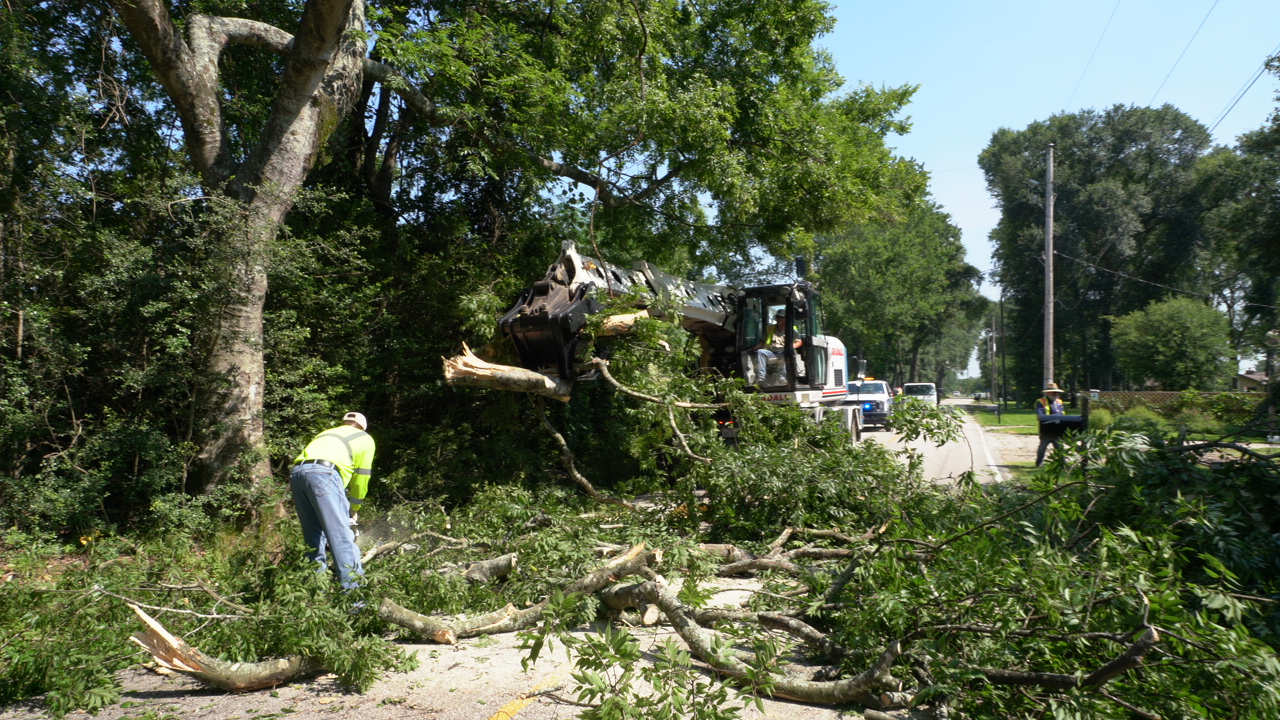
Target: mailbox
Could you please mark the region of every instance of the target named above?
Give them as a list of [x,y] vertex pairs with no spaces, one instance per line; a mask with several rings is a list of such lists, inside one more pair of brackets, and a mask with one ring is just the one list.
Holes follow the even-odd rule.
[[1059,438],[1068,432],[1083,432],[1087,430],[1087,415],[1052,415],[1041,419],[1039,425],[1039,433],[1041,437]]

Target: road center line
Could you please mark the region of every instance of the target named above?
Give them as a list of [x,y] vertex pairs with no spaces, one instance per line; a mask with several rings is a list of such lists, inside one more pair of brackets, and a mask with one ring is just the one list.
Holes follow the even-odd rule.
[[552,673],[537,683],[522,697],[508,703],[493,714],[487,720],[513,720],[519,712],[529,705],[537,701],[539,692],[562,683],[569,671],[561,670]]

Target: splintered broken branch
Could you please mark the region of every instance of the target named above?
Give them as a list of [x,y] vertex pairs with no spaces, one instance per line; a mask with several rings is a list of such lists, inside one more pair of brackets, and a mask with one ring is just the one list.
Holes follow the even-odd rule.
[[478,357],[464,344],[462,354],[443,359],[445,380],[451,386],[522,392],[549,397],[564,402],[570,400],[573,382],[522,368],[492,363]]
[[296,655],[283,658],[251,663],[231,663],[206,655],[170,633],[157,621],[135,604],[128,605],[148,628],[144,631],[136,633],[130,639],[148,651],[161,667],[186,675],[202,683],[231,692],[245,692],[279,685],[299,676],[317,673],[324,669],[317,659]]

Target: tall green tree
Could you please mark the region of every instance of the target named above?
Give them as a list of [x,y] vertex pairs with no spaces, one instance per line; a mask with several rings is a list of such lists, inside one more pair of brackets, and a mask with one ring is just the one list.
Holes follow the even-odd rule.
[[[959,230],[935,203],[930,200],[906,206],[899,219],[857,222],[819,239],[816,255],[816,276],[824,294],[829,330],[844,339],[855,355],[870,359],[871,372],[899,383],[931,379],[967,365],[968,354],[959,347],[967,343],[970,351],[976,338],[975,320],[980,317],[987,301],[976,292],[981,273],[965,261]],[[926,366],[921,360],[927,357],[933,361]]]
[[1230,342],[1229,323],[1225,314],[1199,300],[1186,297],[1177,297],[1153,303],[1146,308],[1115,319],[1111,332],[1118,364],[1131,384],[1140,387],[1150,380],[1166,390],[1212,390],[1224,387],[1234,372],[1234,358]]
[[198,500],[213,508],[241,485],[224,478],[259,479],[288,465],[298,439],[343,410],[360,407],[376,420],[383,488],[407,497],[458,493],[491,478],[521,476],[544,466],[537,441],[512,449],[511,434],[528,432],[527,406],[443,387],[438,358],[492,340],[496,317],[570,239],[620,263],[643,257],[687,275],[745,264],[766,249],[788,256],[805,247],[812,234],[920,193],[924,176],[884,148],[884,135],[908,129],[897,116],[913,88],[839,90],[840,80],[812,41],[830,22],[821,3],[780,6],[762,16],[733,5],[644,4],[621,14],[604,5],[489,6],[344,4],[344,22],[364,21],[320,61],[316,53],[337,21],[329,3],[123,3],[54,1],[1,6],[0,201],[0,381],[3,521],[70,529],[130,522],[151,512],[151,500],[171,491],[217,492]]
[[1201,220],[1204,210],[1194,171],[1211,144],[1205,127],[1170,105],[1158,108],[1114,107],[1053,116],[1021,130],[999,129],[978,158],[1002,217],[992,233],[996,274],[1008,300],[1009,352],[1017,356],[1018,387],[1034,387],[1041,368],[1043,321],[1044,182],[1048,147],[1055,146],[1055,343],[1058,380],[1074,387],[1110,388],[1118,378],[1108,319],[1140,309],[1166,291],[1159,286],[1185,287],[1197,283],[1196,261],[1205,242]]
[[[1212,282],[1208,289],[1232,320],[1233,341],[1238,355],[1266,354],[1269,371],[1274,371],[1274,349],[1267,341],[1267,333],[1280,326],[1280,250],[1280,136],[1280,111],[1276,111],[1261,128],[1241,136],[1236,147],[1222,149],[1204,162],[1200,170],[1203,192],[1215,200],[1213,209],[1206,215],[1205,223],[1211,243],[1202,264]],[[1280,76],[1280,59],[1280,55],[1268,62],[1272,74]]]

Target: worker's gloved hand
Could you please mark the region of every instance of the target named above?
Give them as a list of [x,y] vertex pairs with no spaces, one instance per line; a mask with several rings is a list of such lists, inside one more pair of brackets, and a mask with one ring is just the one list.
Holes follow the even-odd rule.
[[358,538],[360,531],[358,525],[358,514],[352,513],[349,519],[349,526],[352,532],[353,538]]

